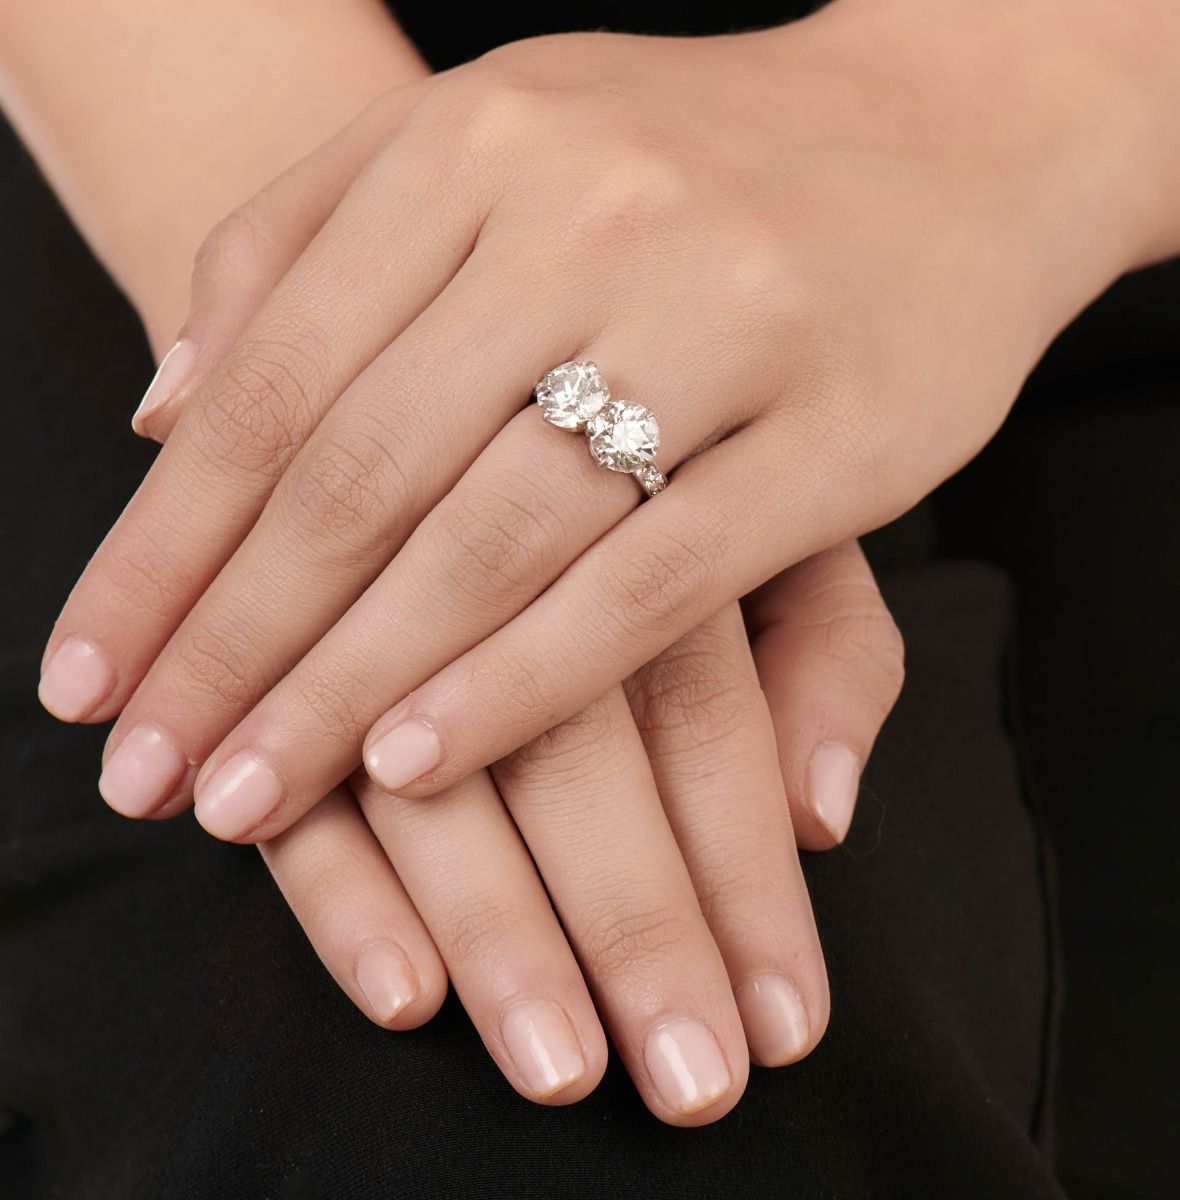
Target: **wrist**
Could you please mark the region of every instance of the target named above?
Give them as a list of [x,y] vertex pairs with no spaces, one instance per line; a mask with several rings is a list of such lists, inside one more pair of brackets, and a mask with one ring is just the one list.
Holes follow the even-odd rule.
[[836,0],[809,18],[773,32],[786,38],[803,34],[835,70],[868,77],[870,93],[883,94],[895,108],[885,119],[910,126],[909,139],[932,162],[932,185],[945,186],[965,221],[981,221],[991,244],[1011,267],[1014,295],[1024,290],[1047,340],[1122,273],[1180,253],[1180,6],[1161,0],[999,0],[982,6],[973,0]]
[[80,0],[63,0],[59,6],[15,6],[0,27],[0,101],[80,231],[139,312],[156,353],[166,348],[187,311],[193,255],[211,226],[287,167],[344,126],[377,95],[429,72],[427,65],[377,0],[349,0],[324,6],[316,0],[267,0],[244,10],[235,0],[212,0],[197,7],[145,0],[125,0],[98,10]]

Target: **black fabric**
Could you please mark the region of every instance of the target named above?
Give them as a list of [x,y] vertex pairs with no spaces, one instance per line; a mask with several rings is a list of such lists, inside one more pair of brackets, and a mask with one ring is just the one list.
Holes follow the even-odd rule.
[[[437,1019],[412,1033],[384,1033],[355,1012],[318,963],[253,849],[216,844],[188,816],[166,823],[129,823],[106,810],[94,787],[104,730],[60,726],[38,708],[34,686],[43,640],[66,592],[153,457],[126,424],[152,368],[137,321],[80,243],[9,135],[0,139],[0,251],[14,309],[0,326],[0,376],[8,390],[9,452],[2,493],[6,558],[0,666],[0,1195],[13,1198],[592,1197],[1060,1197],[1053,1161],[1073,1197],[1166,1197],[1175,1177],[1168,1139],[1176,1075],[1177,895],[1171,857],[1180,819],[1168,750],[1175,744],[1177,637],[1177,315],[1175,267],[1122,282],[1053,349],[1002,432],[970,467],[902,520],[866,541],[907,643],[908,682],[875,750],[847,846],[805,862],[832,980],[833,1022],[821,1047],[804,1064],[754,1074],[736,1111],[705,1130],[672,1130],[649,1116],[616,1063],[597,1092],[572,1108],[548,1109],[520,1100],[498,1074],[453,996]],[[403,16],[425,45],[476,53],[480,15],[462,45],[425,10]],[[597,8],[589,24],[676,26],[667,12]],[[498,39],[534,31],[497,9],[485,33]]]

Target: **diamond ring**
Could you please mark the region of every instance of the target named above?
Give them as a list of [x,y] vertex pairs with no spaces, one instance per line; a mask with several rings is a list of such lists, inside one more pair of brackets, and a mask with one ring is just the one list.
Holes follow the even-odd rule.
[[660,437],[658,422],[650,410],[641,405],[613,399],[597,365],[589,360],[571,360],[554,367],[535,385],[534,394],[544,419],[559,428],[587,433],[591,456],[603,467],[636,476],[648,496],[654,496],[666,487],[667,479],[654,463]]

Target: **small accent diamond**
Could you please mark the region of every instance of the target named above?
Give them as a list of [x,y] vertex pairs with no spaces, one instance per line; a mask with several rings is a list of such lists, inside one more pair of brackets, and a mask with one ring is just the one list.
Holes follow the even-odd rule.
[[635,472],[648,495],[653,496],[664,490],[667,485],[667,480],[660,470],[652,464],[646,464]]
[[592,455],[602,465],[616,471],[632,473],[653,460],[659,446],[659,428],[655,417],[650,410],[641,405],[616,401],[592,418],[587,427]]
[[535,387],[534,394],[545,420],[560,428],[580,431],[585,429],[588,421],[597,415],[610,400],[607,387],[596,365],[589,361],[569,361],[551,369]]

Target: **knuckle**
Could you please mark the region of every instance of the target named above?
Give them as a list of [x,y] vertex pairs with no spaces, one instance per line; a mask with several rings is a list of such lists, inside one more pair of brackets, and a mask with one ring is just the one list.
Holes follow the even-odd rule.
[[554,672],[543,664],[540,656],[502,651],[488,667],[489,694],[496,696],[499,704],[498,719],[506,729],[518,729],[533,737],[537,729],[548,729],[562,721],[564,715],[560,711],[561,688]]
[[591,761],[601,755],[603,746],[609,745],[614,726],[600,705],[594,704],[541,734],[504,758],[498,766],[498,773],[519,787],[525,785],[531,797],[538,793],[555,800],[563,800],[564,784],[585,778]]
[[101,586],[99,590],[118,602],[118,606],[137,613],[147,613],[160,618],[175,619],[175,613],[189,606],[193,592],[192,585],[182,565],[174,562],[173,556],[161,548],[159,536],[140,526],[131,537],[113,537],[94,560]]
[[765,228],[750,224],[725,242],[718,260],[716,289],[723,302],[718,308],[731,316],[735,326],[744,330],[746,339],[761,333],[781,339],[784,329],[797,327],[815,311],[806,292],[805,275],[799,271],[791,241],[782,230],[774,227]]
[[853,680],[884,715],[892,708],[904,683],[905,670],[903,638],[894,620],[876,595],[865,597],[866,589],[859,585],[848,585],[852,595],[831,597],[836,612],[823,625],[822,653],[826,659],[842,676]]
[[553,534],[548,521],[545,500],[531,495],[532,486],[522,481],[512,480],[484,489],[478,505],[441,504],[436,515],[443,552],[440,559],[447,564],[449,594],[462,595],[482,609],[491,608],[500,613],[507,600],[515,600],[536,586],[538,572],[552,568]]
[[506,949],[520,934],[520,918],[513,909],[490,896],[464,893],[462,904],[442,918],[440,925],[440,947],[450,969],[476,966],[492,958],[502,958]]
[[258,272],[264,259],[273,251],[274,243],[265,228],[265,223],[256,199],[239,206],[215,225],[202,241],[195,254],[192,275],[193,299],[197,302],[210,302],[225,287],[239,286],[244,279],[249,280]]
[[526,80],[501,71],[488,69],[486,64],[478,71],[469,72],[467,78],[457,76],[442,95],[455,104],[453,116],[458,142],[458,149],[466,161],[493,162],[500,160],[505,150],[518,143],[536,129],[545,103],[536,89]]
[[584,919],[580,937],[582,955],[596,976],[605,981],[616,980],[643,968],[644,964],[671,958],[687,942],[685,922],[666,905],[653,905],[650,897],[628,903],[628,896],[633,896],[635,889],[624,885],[607,889],[607,899],[590,908]]
[[201,415],[198,441],[218,466],[230,465],[269,478],[279,477],[312,427],[317,407],[313,399],[322,389],[323,369],[320,355],[308,347],[315,335],[302,335],[297,338],[249,343],[221,368],[195,409]]
[[617,253],[627,248],[638,239],[665,235],[670,227],[681,224],[690,210],[693,191],[690,178],[680,166],[656,154],[634,151],[617,159],[610,171],[584,189],[571,217],[570,231],[573,243],[581,252],[595,255]]
[[[685,614],[692,612],[701,595],[711,592],[716,570],[714,560],[705,548],[698,548],[671,533],[650,533],[644,546],[623,557],[623,561],[608,560],[601,565],[606,598],[600,607],[605,619],[612,622],[621,636],[644,648],[669,629],[683,627]],[[694,539],[704,540],[704,533]]]
[[302,727],[312,726],[316,738],[336,744],[360,746],[370,726],[382,709],[380,699],[364,681],[343,669],[331,670],[305,665],[287,677],[291,692],[284,702],[285,707],[300,714],[295,720]]
[[375,534],[384,528],[388,514],[398,509],[407,490],[407,480],[397,458],[380,434],[371,434],[359,427],[350,430],[347,436],[327,436],[317,439],[313,449],[296,459],[284,482],[285,497],[299,516],[300,527],[307,526],[316,535],[326,534],[353,546],[358,541],[369,547]]
[[220,630],[207,625],[193,630],[181,639],[176,648],[176,661],[168,676],[176,693],[190,702],[194,690],[234,710],[249,707],[257,698],[260,688],[258,669],[249,648],[249,640],[235,635],[228,630]]
[[742,722],[755,697],[753,684],[746,679],[734,660],[732,650],[704,645],[682,645],[677,643],[639,673],[628,696],[637,726],[644,735],[691,730],[696,734],[693,745],[700,747],[709,741],[724,738]]

